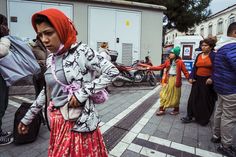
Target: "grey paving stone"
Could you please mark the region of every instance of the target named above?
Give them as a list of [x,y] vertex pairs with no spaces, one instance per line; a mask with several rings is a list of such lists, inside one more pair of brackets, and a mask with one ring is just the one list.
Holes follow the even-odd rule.
[[166,121],[162,120],[161,121],[158,126],[158,130],[162,131],[163,132],[169,133],[171,128],[172,124],[171,125],[168,121],[164,120]]
[[173,110],[171,109],[172,110],[169,109],[165,112],[167,112],[166,115],[161,116],[163,117],[162,120],[163,121],[167,123],[168,123],[172,124],[175,119],[179,117],[178,116],[177,114],[176,116],[168,114]]
[[[11,148],[6,150],[10,151],[8,152],[12,154],[12,157],[25,157],[21,155],[23,152],[26,152],[30,150],[34,147],[34,144],[32,143],[29,144],[19,145],[15,145],[13,144],[9,145],[9,148]],[[36,153],[38,154],[37,151]]]
[[40,153],[40,154],[48,151],[48,145],[49,141],[47,140],[41,140],[43,141],[38,142],[40,141],[37,141],[37,145],[33,148],[33,150]]
[[163,116],[157,116],[154,114],[150,120],[148,121],[154,125],[158,126],[161,121],[163,118]]
[[12,154],[9,153],[11,152],[5,151],[0,153],[0,157],[12,157]]
[[157,128],[157,124],[155,127],[155,124],[151,123],[148,122],[141,131],[141,133],[145,134],[152,135],[154,134]]
[[128,105],[123,104],[118,107],[116,107],[116,108],[111,110],[111,113],[115,114],[116,115],[117,115],[126,109],[127,107],[126,106]]
[[198,138],[198,129],[194,127],[195,128],[190,127],[189,125],[185,125],[184,134],[185,137],[189,137],[197,140]]
[[167,139],[169,134],[170,133],[164,132],[163,132],[157,129],[153,135],[154,136],[161,138]]
[[179,143],[181,143],[182,142],[183,132],[182,130],[174,129],[172,128],[169,134],[168,139],[168,140],[173,141]]
[[[34,149],[36,149],[38,153],[39,152],[40,154],[43,153],[44,154],[46,152],[46,155],[48,151],[48,144],[47,144],[48,142],[47,143],[43,143],[38,146],[36,146]],[[46,156],[47,156],[47,155]]]
[[180,122],[175,122],[175,120],[172,126],[171,130],[174,129],[176,129],[182,132],[183,132],[185,128],[184,126],[185,125]]
[[123,157],[146,157],[135,152],[128,150],[127,150],[120,156]]
[[197,147],[198,145],[197,139],[191,138],[192,137],[187,137],[183,136],[182,140],[183,138],[182,143],[182,144],[189,145],[187,146]]
[[41,152],[37,157],[47,157],[48,156],[48,152],[46,150],[45,152]]
[[215,143],[210,142],[210,140],[212,136],[210,134],[210,136],[206,134],[207,135],[203,135],[199,136],[198,141],[198,147],[202,149],[206,149],[211,151],[216,152],[216,148],[218,144],[213,144]]
[[36,157],[40,155],[41,154],[33,149],[29,149],[31,150],[28,150],[20,154],[21,157]]
[[117,115],[113,113],[109,113],[109,114],[104,115],[101,117],[101,121],[106,123],[107,122],[109,121]]
[[199,126],[198,131],[199,136],[204,135],[211,135],[212,137],[212,128],[208,126],[204,126],[203,128],[203,126]]

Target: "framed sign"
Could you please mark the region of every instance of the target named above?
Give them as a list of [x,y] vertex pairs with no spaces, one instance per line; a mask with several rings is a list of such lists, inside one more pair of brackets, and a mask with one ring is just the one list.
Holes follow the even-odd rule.
[[187,71],[191,72],[193,65],[193,61],[184,61],[184,63],[186,67]]
[[187,60],[191,60],[192,59],[192,55],[193,45],[183,45],[182,58],[182,59]]

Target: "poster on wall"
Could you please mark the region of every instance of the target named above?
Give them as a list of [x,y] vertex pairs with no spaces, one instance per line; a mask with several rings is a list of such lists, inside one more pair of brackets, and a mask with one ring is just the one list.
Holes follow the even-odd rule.
[[191,73],[193,65],[193,61],[184,61],[184,63],[188,72]]
[[192,55],[193,45],[183,45],[182,54],[182,58],[185,60],[191,60],[192,59]]

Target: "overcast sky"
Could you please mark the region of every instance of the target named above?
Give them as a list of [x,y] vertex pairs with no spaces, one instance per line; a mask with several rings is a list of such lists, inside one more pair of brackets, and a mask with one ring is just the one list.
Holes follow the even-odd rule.
[[212,10],[212,14],[213,14],[226,8],[234,4],[236,4],[236,0],[212,0],[212,2],[210,4],[210,9]]

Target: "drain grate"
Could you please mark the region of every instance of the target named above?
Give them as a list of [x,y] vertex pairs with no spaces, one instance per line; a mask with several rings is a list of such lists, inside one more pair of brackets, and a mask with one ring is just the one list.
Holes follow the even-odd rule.
[[151,97],[146,100],[140,105],[125,117],[118,122],[118,123],[106,131],[103,135],[104,140],[108,151],[112,150],[118,143],[128,132],[139,120],[146,111],[156,102],[159,97],[159,94],[155,93],[151,96]]
[[106,147],[108,150],[108,151],[112,150],[125,135],[126,135],[128,131],[121,128],[113,127],[111,127],[103,136]]
[[159,97],[159,95],[157,94],[152,95],[150,98],[149,98],[146,100],[140,105],[129,114],[125,117],[119,122],[115,125],[116,127],[125,129],[126,130],[130,130],[148,109],[156,102]]
[[186,152],[172,148],[162,145],[148,141],[142,139],[136,138],[135,138],[132,143],[145,147],[158,151],[164,153],[175,156],[176,157],[200,157],[200,156]]

